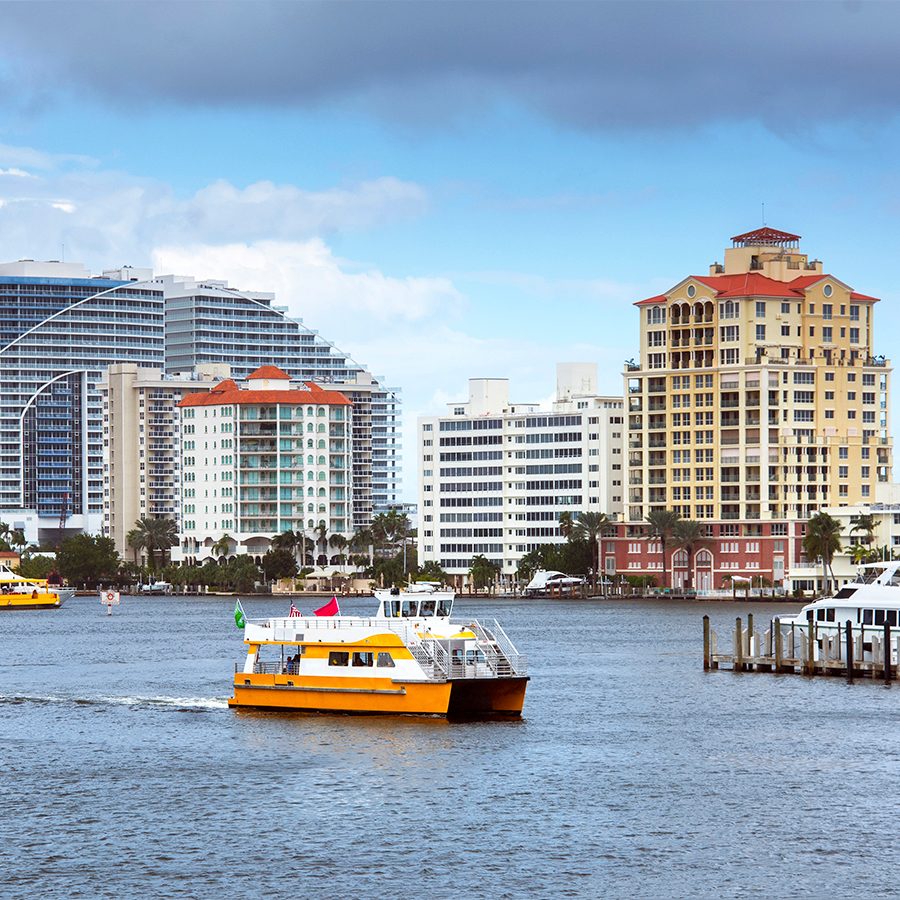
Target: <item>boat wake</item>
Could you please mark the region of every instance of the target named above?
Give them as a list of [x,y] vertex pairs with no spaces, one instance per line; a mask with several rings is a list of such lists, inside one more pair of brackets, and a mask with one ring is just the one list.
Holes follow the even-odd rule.
[[181,712],[200,712],[211,710],[227,709],[227,698],[179,697],[158,696],[154,697],[116,696],[81,697],[62,695],[0,695],[0,706],[29,704],[40,705],[58,704],[62,705],[107,707],[112,706],[124,706],[135,709],[169,709]]

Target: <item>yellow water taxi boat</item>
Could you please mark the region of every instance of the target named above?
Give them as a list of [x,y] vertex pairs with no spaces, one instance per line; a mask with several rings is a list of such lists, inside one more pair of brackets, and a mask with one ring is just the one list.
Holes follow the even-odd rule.
[[342,615],[298,616],[245,621],[244,627],[247,655],[243,665],[235,665],[234,693],[229,706],[304,711],[450,716],[489,715],[521,717],[528,677],[525,657],[519,653],[497,622],[452,621],[453,592],[376,592],[377,610],[372,617]]
[[16,573],[4,566],[0,565],[0,610],[46,609],[57,608],[74,595],[74,589],[49,584],[47,580],[27,578]]

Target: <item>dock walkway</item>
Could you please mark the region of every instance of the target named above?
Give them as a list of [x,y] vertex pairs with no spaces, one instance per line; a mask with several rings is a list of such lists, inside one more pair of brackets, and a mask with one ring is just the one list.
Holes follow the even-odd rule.
[[844,676],[851,682],[855,677],[879,679],[889,682],[898,678],[898,660],[900,656],[900,632],[888,626],[867,627],[850,622],[830,624],[820,628],[818,623],[811,620],[805,624],[783,625],[778,617],[773,619],[769,628],[761,632],[754,628],[753,615],[749,613],[745,627],[741,617],[737,617],[732,635],[732,653],[718,652],[718,635],[711,629],[709,615],[703,617],[704,648],[703,653],[704,670],[729,669],[734,672],[763,672],[812,676]]

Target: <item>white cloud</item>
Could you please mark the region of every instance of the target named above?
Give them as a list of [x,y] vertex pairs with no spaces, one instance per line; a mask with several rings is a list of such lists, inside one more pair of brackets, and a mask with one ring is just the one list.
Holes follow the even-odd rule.
[[0,176],[24,178],[35,178],[32,174],[20,168],[14,167],[8,168],[0,168]]
[[262,241],[251,244],[161,246],[153,251],[153,270],[162,273],[189,273],[201,278],[225,278],[234,287],[247,290],[274,291],[278,304],[287,306],[291,314],[335,341],[340,337],[341,350],[349,351],[348,343],[376,332],[389,333],[401,322],[421,322],[438,313],[453,313],[462,303],[462,297],[447,278],[392,277],[376,269],[357,270],[354,264],[335,256],[320,238],[304,241]]

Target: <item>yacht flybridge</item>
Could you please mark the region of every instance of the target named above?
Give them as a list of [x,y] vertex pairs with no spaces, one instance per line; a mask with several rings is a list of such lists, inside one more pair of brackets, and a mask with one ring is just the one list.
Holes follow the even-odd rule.
[[247,655],[242,667],[236,666],[233,695],[229,706],[368,714],[377,713],[446,716],[451,715],[521,715],[528,678],[526,662],[497,622],[455,621],[451,618],[454,596],[452,592],[419,589],[412,591],[377,591],[374,616],[291,616],[247,621],[244,630]]
[[[862,636],[864,653],[871,653],[871,637],[881,637],[885,624],[894,630],[900,621],[900,561],[895,560],[861,565],[853,581],[846,583],[833,596],[820,599],[803,607],[795,619],[780,618],[781,627],[790,626],[806,628],[811,620],[817,633],[837,634],[849,621],[857,635]],[[893,649],[894,661],[898,661],[896,644]]]

